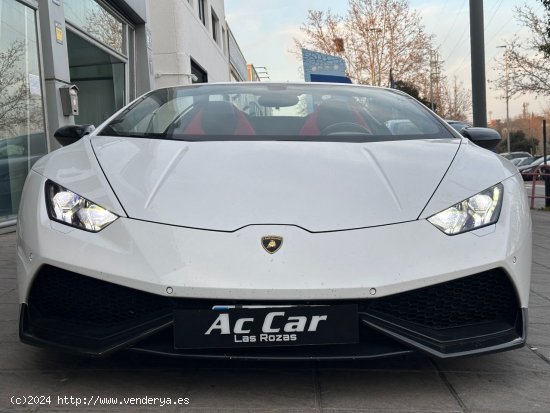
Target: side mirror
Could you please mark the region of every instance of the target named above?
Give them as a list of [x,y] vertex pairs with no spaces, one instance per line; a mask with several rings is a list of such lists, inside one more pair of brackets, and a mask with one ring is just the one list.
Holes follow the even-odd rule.
[[460,132],[463,136],[469,139],[479,146],[492,151],[496,153],[496,147],[501,140],[501,136],[496,130],[488,128],[476,127],[472,127],[468,128],[463,128]]
[[94,125],[70,125],[64,126],[56,130],[54,136],[59,143],[63,146],[69,145],[79,140],[84,136],[89,134],[95,130]]

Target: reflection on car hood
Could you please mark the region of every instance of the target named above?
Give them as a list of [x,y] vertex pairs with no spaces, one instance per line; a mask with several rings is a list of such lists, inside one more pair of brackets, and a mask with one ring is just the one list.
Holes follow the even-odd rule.
[[460,139],[390,141],[386,142],[360,143],[259,141],[255,142],[192,142],[130,138],[94,136],[91,140],[96,155],[111,185],[130,218],[175,225],[223,231],[233,231],[246,225],[265,224],[297,225],[313,232],[352,229],[416,220],[444,175],[459,147]]

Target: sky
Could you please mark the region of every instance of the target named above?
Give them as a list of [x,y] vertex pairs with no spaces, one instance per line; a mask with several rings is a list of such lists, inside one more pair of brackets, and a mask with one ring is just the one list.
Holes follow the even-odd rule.
[[[265,66],[272,81],[303,81],[300,71],[301,62],[290,51],[294,46],[293,38],[301,36],[300,27],[306,20],[308,9],[325,10],[330,8],[334,13],[344,14],[347,8],[347,0],[226,0],[225,5],[226,19],[247,61],[257,66]],[[450,79],[455,76],[471,90],[469,18],[469,0],[409,0],[410,7],[418,11],[427,32],[435,35],[434,44],[438,45],[445,72]],[[528,32],[514,20],[514,8],[527,2],[542,12],[543,8],[537,0],[484,0],[486,75],[488,80],[495,79],[496,75],[494,59],[503,54],[504,49],[498,47],[515,35],[526,36]],[[522,113],[524,102],[529,103],[528,111],[538,113],[550,106],[550,100],[528,95],[513,96],[510,101],[510,118]],[[501,98],[504,92],[494,90],[492,85],[487,83],[487,103],[488,119],[505,119],[506,114],[505,100]]]

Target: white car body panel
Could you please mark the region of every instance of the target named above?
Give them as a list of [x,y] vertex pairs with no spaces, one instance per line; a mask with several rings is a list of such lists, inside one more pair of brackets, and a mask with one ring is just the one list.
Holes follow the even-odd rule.
[[120,216],[127,216],[115,195],[110,188],[109,184],[94,154],[88,137],[85,137],[75,143],[52,152],[46,155],[36,162],[32,168],[36,172],[88,199],[92,200],[99,205]]
[[427,218],[496,184],[518,174],[517,168],[509,161],[472,143],[468,139],[464,139],[459,151],[440,185],[419,218]]
[[[295,226],[281,225],[252,225],[231,233],[191,229],[121,218],[99,233],[90,233],[52,222],[44,209],[37,210],[32,206],[45,203],[43,187],[46,178],[32,171],[27,181],[18,232],[18,257],[20,300],[25,302],[32,277],[42,264],[50,264],[100,279],[161,295],[167,295],[166,288],[173,287],[172,296],[213,298],[222,299],[288,300],[319,299],[376,298],[449,280],[497,267],[505,268],[515,282],[521,305],[526,308],[528,302],[531,260],[531,226],[519,224],[531,220],[526,198],[512,196],[523,189],[523,181],[517,175],[504,181],[505,198],[499,222],[495,225],[455,236],[447,236],[425,220],[358,230],[313,234]],[[284,237],[283,247],[276,254],[270,255],[261,247],[260,238],[268,233]],[[75,245],[79,245],[78,254],[66,254]]]
[[460,139],[434,140],[411,140],[368,143],[302,142],[189,142],[132,138],[115,138],[95,136],[90,141],[101,165],[129,217],[148,221],[195,228],[229,231],[255,224],[279,224],[296,225],[313,232],[331,231],[375,226],[408,221],[416,219],[442,179],[460,144]]

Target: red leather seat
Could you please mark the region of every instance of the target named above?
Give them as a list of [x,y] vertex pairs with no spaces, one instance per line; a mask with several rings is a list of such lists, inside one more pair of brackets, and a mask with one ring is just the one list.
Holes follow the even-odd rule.
[[184,134],[201,135],[256,135],[255,131],[243,112],[230,102],[222,101],[212,101],[204,104],[201,108],[197,110],[193,117],[183,132]]

